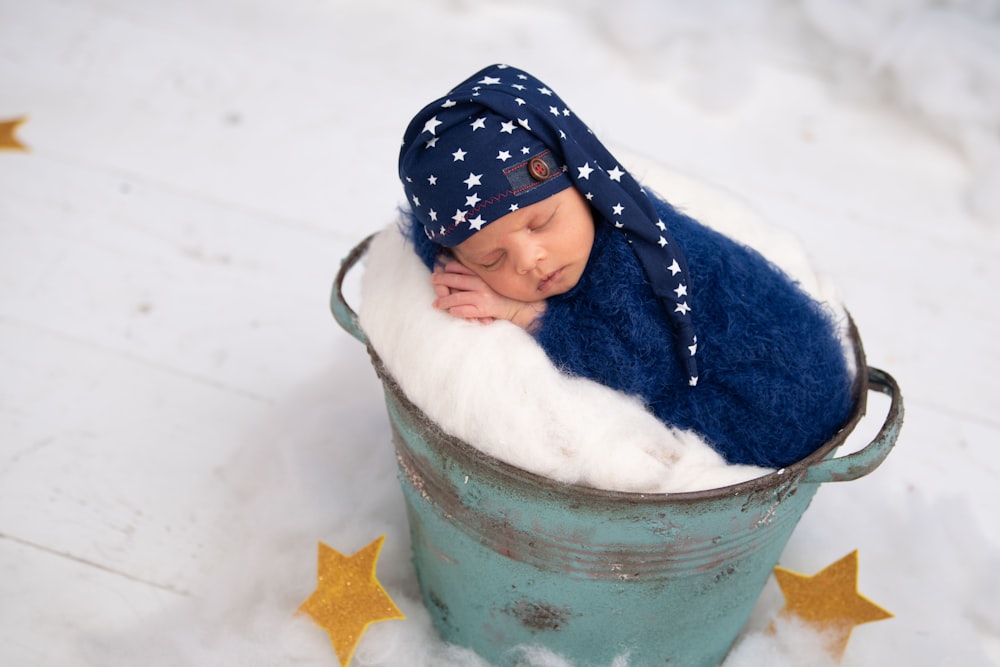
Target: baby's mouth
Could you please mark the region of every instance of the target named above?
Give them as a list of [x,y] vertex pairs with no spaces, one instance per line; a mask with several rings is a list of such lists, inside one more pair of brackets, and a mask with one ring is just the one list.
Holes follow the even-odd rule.
[[549,274],[538,284],[537,291],[540,292],[544,292],[548,290],[561,275],[563,271],[563,267]]

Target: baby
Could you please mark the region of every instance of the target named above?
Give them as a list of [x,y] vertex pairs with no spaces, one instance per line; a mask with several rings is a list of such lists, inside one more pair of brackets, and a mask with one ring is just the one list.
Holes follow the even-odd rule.
[[586,267],[594,241],[594,220],[586,201],[575,188],[567,188],[541,201],[508,213],[450,250],[455,259],[436,266],[432,278],[438,298],[433,305],[455,316],[489,323],[494,319],[506,319],[528,330],[536,324],[544,311],[547,298],[567,292],[578,283]]
[[780,468],[803,458],[835,434],[847,418],[853,403],[852,378],[831,314],[761,256],[689,218],[640,185],[549,87],[525,72],[498,64],[480,71],[418,113],[406,130],[400,154],[400,175],[409,204],[409,237],[432,274],[437,307],[457,317],[489,323],[501,318],[529,330],[558,368],[643,398],[649,409],[665,424],[698,432],[729,462]]

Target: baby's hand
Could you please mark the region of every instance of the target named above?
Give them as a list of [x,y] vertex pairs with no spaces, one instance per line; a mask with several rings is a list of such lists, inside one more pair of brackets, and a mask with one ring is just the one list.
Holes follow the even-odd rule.
[[488,324],[497,319],[508,320],[524,328],[528,328],[544,310],[544,301],[529,303],[518,301],[498,294],[480,277],[456,260],[451,259],[435,266],[431,279],[437,298],[433,304],[435,308],[443,310],[456,317]]

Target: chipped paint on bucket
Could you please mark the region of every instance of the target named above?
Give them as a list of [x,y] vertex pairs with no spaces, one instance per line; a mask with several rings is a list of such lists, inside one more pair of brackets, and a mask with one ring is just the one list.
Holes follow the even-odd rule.
[[[426,606],[442,639],[472,649],[496,665],[514,665],[517,657],[510,649],[526,644],[541,645],[578,664],[607,664],[626,653],[632,666],[655,665],[711,666],[720,664],[740,632],[794,528],[822,482],[853,480],[874,470],[891,450],[903,421],[899,387],[887,373],[866,367],[861,345],[854,336],[859,372],[852,415],[839,433],[806,459],[775,473],[737,485],[694,493],[646,494],[607,491],[556,482],[504,463],[445,433],[408,399],[369,345],[368,350],[384,388],[411,532],[414,566]],[[862,450],[836,459],[833,455],[863,415],[870,388],[889,394],[893,400],[879,435]],[[366,239],[343,262],[330,305],[340,325],[367,344],[353,311],[344,303],[340,288],[344,275],[366,250]]]

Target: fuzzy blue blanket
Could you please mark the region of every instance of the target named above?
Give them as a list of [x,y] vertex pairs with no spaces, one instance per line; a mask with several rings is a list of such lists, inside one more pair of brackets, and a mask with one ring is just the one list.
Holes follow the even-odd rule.
[[[589,263],[581,281],[569,292],[549,299],[536,339],[556,366],[567,373],[583,376],[643,399],[651,411],[665,424],[697,432],[729,462],[781,468],[803,458],[832,437],[846,420],[852,407],[851,376],[831,314],[758,253],[713,231],[658,200],[656,209],[686,254],[693,286],[690,295],[698,336],[699,382],[691,388],[675,352],[672,327],[648,284],[643,270],[622,234],[608,224],[599,222]],[[430,267],[441,249],[427,240],[418,222],[408,231],[422,260]]]

